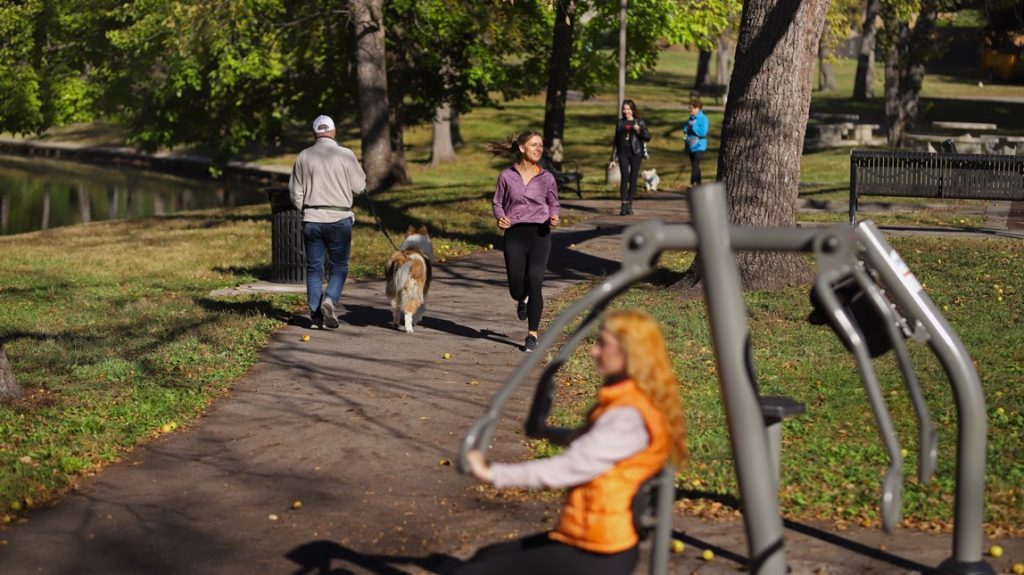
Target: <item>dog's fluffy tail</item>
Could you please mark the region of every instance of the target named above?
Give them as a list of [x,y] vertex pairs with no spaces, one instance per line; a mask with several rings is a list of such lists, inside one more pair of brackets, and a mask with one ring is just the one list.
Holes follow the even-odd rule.
[[389,297],[397,298],[397,303],[403,312],[413,313],[423,305],[426,290],[428,290],[430,270],[429,262],[419,254],[407,254],[401,263],[393,262],[393,273],[392,280],[387,287]]

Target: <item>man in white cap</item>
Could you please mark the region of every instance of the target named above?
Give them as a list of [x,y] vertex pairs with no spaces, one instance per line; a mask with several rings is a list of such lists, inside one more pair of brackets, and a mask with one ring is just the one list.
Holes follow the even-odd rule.
[[[325,115],[320,115],[313,122],[314,144],[299,153],[290,177],[289,186],[292,203],[302,212],[307,269],[306,275],[307,297],[313,329],[338,327],[337,309],[348,272],[354,214],[352,210],[354,196],[365,192],[366,177],[354,153],[336,142],[336,129],[333,120]],[[331,266],[325,294],[322,281],[324,257],[330,261]]]

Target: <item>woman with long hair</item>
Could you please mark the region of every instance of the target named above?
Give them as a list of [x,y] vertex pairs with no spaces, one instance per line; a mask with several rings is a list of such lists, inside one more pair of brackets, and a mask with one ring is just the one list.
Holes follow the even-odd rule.
[[527,320],[528,332],[522,349],[529,353],[537,349],[539,325],[543,309],[542,284],[551,249],[551,228],[558,225],[560,208],[557,184],[554,175],[540,167],[539,162],[544,151],[542,135],[535,131],[527,130],[504,141],[490,144],[490,151],[495,155],[508,155],[516,161],[499,174],[492,203],[492,211],[499,228],[505,231],[503,249],[510,295],[515,300],[518,320]]
[[638,560],[638,535],[633,524],[632,501],[639,487],[672,460],[679,467],[687,461],[686,426],[676,380],[659,325],[648,315],[640,311],[624,310],[607,313],[590,353],[604,382],[586,423],[562,454],[548,458],[513,464],[487,463],[481,451],[471,451],[467,456],[471,472],[479,480],[500,487],[571,488],[557,526],[551,531],[482,549],[455,572],[461,575],[544,574],[571,574],[606,575],[631,573]]
[[615,135],[613,141],[611,161],[618,162],[620,173],[620,198],[621,204],[620,215],[633,214],[633,203],[636,193],[637,180],[644,155],[645,145],[651,138],[645,121],[640,118],[637,109],[636,103],[630,99],[625,99],[622,105],[622,114],[616,125]]

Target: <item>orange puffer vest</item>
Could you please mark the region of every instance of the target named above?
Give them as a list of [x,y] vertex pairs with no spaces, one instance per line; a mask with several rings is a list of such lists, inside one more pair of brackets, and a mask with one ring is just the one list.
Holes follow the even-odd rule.
[[641,413],[651,441],[646,448],[634,455],[617,463],[608,471],[591,481],[573,488],[570,492],[558,525],[550,534],[551,539],[589,551],[606,554],[617,553],[635,546],[639,539],[633,524],[632,499],[642,483],[657,473],[666,463],[670,450],[670,435],[663,415],[637,388],[633,381],[629,380],[609,386],[601,387],[598,396],[598,404],[589,417],[591,424],[606,411],[618,407],[633,407]]

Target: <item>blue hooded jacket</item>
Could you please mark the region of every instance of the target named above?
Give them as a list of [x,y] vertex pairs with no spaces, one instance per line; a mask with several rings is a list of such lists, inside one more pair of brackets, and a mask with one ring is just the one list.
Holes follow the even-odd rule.
[[688,121],[684,128],[686,148],[689,152],[699,152],[706,151],[708,146],[707,137],[709,129],[709,120],[702,110],[698,110],[697,114],[690,116]]

